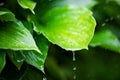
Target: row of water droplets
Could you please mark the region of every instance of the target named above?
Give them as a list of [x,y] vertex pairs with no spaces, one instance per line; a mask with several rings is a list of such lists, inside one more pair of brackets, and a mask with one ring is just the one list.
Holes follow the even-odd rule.
[[[73,74],[73,80],[76,80],[77,76],[76,78],[76,73],[75,73],[77,69],[75,65],[73,67],[74,76]],[[76,52],[72,51],[72,60],[75,64],[76,61],[76,58],[75,53]],[[43,80],[47,80],[46,76],[45,78],[44,76]]]
[[[75,65],[73,67],[73,71],[74,75],[73,76],[73,80],[76,80],[76,71],[77,69]],[[76,52],[72,51],[73,56],[72,60],[74,65],[75,61],[76,63],[76,58],[75,53]]]
[[[74,76],[73,74],[73,80],[76,80],[77,76],[76,78],[76,71],[77,69],[75,65],[73,67]],[[76,61],[76,58],[75,53],[76,52],[72,51],[72,60],[75,64]],[[47,80],[47,78],[45,77],[43,77],[43,80]]]

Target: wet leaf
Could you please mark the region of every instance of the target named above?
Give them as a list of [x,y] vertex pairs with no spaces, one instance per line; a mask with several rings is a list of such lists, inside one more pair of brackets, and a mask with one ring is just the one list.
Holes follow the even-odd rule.
[[0,20],[3,21],[13,21],[15,19],[15,15],[10,11],[4,8],[0,8]]
[[36,41],[38,46],[42,53],[42,56],[40,53],[33,51],[24,51],[24,54],[26,58],[26,62],[31,65],[32,65],[37,68],[43,72],[44,72],[44,64],[47,56],[48,46],[48,41],[42,36],[36,36],[35,39],[36,37]]
[[6,55],[5,52],[4,52],[0,50],[0,74],[1,72],[4,67],[6,63],[6,58],[5,60]]
[[36,51],[40,52],[36,45],[34,40],[31,34],[30,33],[24,26],[21,22],[17,21],[15,22],[11,22],[1,23],[0,30],[0,48],[5,49],[20,50],[36,50]]
[[94,30],[96,23],[93,17],[92,16],[92,12],[87,9],[82,7],[66,6],[64,7],[57,7],[52,9],[44,16],[43,21],[46,22],[45,27],[43,27],[43,32],[42,32],[45,37],[47,37],[48,40],[54,44],[56,44],[63,48],[67,50],[72,50],[72,51],[76,50],[87,49],[89,43],[93,36],[94,32]]
[[108,29],[104,29],[96,33],[95,34],[91,42],[90,41],[90,46],[97,47],[95,46],[100,46],[107,49],[117,52],[119,52],[120,54],[120,42],[118,38]]
[[9,50],[8,55],[13,64],[20,70],[21,67],[25,59],[25,57],[21,51],[10,51]]
[[36,4],[37,3],[32,0],[17,0],[20,6],[26,9],[30,9],[33,14],[35,14],[34,11],[33,11],[36,5]]

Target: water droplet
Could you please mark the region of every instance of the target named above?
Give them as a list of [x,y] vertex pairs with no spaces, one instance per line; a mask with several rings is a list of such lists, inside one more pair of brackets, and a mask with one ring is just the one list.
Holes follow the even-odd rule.
[[74,50],[73,52],[72,50],[73,56],[73,61],[76,61],[75,54]]
[[45,78],[44,76],[43,80],[47,80],[46,76]]
[[101,25],[102,27],[106,25],[106,23],[104,23]]
[[76,75],[74,75],[73,78],[73,80],[76,80]]
[[18,63],[23,62],[23,59],[19,60],[17,60]]
[[[77,70],[76,66],[73,66],[73,70],[74,74],[73,76],[73,80],[76,80],[76,70]],[[72,51],[73,57],[73,59],[72,59],[74,63],[76,60],[76,58],[75,53],[76,52]]]
[[78,68],[74,67],[73,70],[76,71],[77,69]]
[[0,6],[2,6],[6,3],[1,2],[3,3],[0,3]]
[[110,19],[106,19],[105,22],[108,22],[109,20]]

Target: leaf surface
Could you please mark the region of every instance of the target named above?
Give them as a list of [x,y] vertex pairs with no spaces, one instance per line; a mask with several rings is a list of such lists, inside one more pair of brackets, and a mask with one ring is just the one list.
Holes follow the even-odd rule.
[[4,8],[0,8],[0,20],[3,21],[13,21],[15,19],[15,15],[10,11]]
[[54,8],[47,12],[47,14],[43,17],[43,21],[46,23],[44,27],[43,26],[43,30],[42,32],[45,37],[47,37],[48,40],[54,44],[56,44],[63,48],[67,50],[72,50],[72,51],[76,50],[87,49],[88,47],[88,45],[93,36],[96,23],[92,15],[92,12],[87,9],[82,7],[66,6],[64,7],[58,7]]
[[17,21],[15,22],[11,22],[1,23],[0,30],[0,48],[5,49],[20,50],[35,50],[39,52],[40,52],[36,45],[36,44],[31,34],[30,33],[24,26],[21,22]]
[[26,62],[31,65],[32,65],[43,72],[44,72],[44,64],[47,56],[48,48],[48,41],[42,36],[36,36],[35,39],[36,37],[36,41],[38,46],[42,53],[41,55],[40,53],[33,51],[25,51],[24,54],[26,58]]
[[104,29],[96,33],[95,34],[91,42],[90,41],[90,46],[97,47],[95,46],[100,46],[107,49],[117,52],[119,52],[120,54],[120,42],[118,38],[113,34],[111,30],[107,29],[104,30]]

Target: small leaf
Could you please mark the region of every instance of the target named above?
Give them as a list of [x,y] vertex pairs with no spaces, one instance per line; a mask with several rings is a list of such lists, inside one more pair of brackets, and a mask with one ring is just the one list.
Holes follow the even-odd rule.
[[0,74],[1,72],[4,67],[6,63],[6,58],[5,60],[6,55],[5,52],[4,52],[0,50]]
[[34,11],[33,11],[36,5],[36,4],[37,3],[32,0],[17,0],[20,6],[26,9],[30,9],[33,14],[35,14]]
[[39,52],[40,52],[36,45],[34,40],[31,34],[30,33],[24,26],[21,22],[17,21],[16,20],[16,24],[15,22],[11,22],[1,23],[0,30],[0,48],[5,49],[20,50],[35,50]]
[[13,21],[15,19],[15,15],[11,12],[8,10],[4,8],[0,8],[0,20],[3,21]]
[[87,9],[82,7],[66,6],[64,7],[58,7],[54,8],[49,11],[48,12],[43,18],[43,21],[46,22],[45,27],[43,27],[43,32],[42,32],[45,37],[47,37],[48,40],[53,43],[58,45],[63,48],[67,50],[72,50],[72,51],[76,50],[87,49],[89,43],[93,36],[96,23],[93,17],[92,16],[92,12]]
[[100,46],[107,49],[118,52],[120,53],[120,42],[116,36],[108,29],[104,29],[96,33],[95,34],[91,42],[90,41],[90,46],[97,47],[95,46]]
[[48,41],[42,36],[36,36],[35,39],[36,37],[36,41],[38,46],[42,53],[42,55],[37,52],[33,51],[24,51],[24,54],[26,58],[26,62],[31,65],[32,65],[37,68],[43,72],[44,72],[44,64],[47,56],[48,48]]
[[21,67],[25,59],[25,57],[21,51],[10,51],[9,50],[8,55],[13,64],[20,70]]

